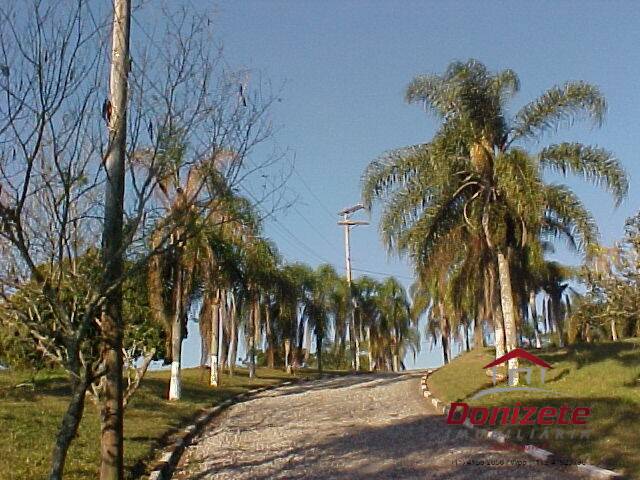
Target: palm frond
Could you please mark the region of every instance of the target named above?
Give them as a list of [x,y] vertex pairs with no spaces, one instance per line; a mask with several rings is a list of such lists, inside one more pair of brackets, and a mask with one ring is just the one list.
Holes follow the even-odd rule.
[[496,74],[491,81],[490,85],[494,95],[501,100],[503,105],[515,95],[520,89],[520,80],[516,73],[510,69],[506,69]]
[[544,187],[544,194],[546,202],[546,210],[544,230],[558,234],[562,234],[580,251],[584,251],[591,245],[597,244],[598,234],[597,226],[593,217],[580,200],[569,188],[563,185],[551,184]]
[[406,88],[405,99],[408,103],[423,103],[425,110],[429,111],[439,118],[447,118],[456,112],[456,103],[458,96],[456,86],[437,75],[421,75],[414,78]]
[[582,116],[589,118],[599,125],[603,122],[606,109],[606,102],[598,87],[592,85],[585,82],[567,82],[561,87],[557,86],[550,89],[537,99],[526,105],[518,112],[514,120],[510,138],[511,142],[518,139],[535,137],[549,130],[557,129],[564,123],[569,125]]
[[375,198],[383,198],[393,190],[411,181],[420,165],[429,162],[429,144],[422,144],[395,150],[386,153],[368,165],[362,177],[362,199],[365,207],[370,208]]
[[539,160],[542,167],[552,169],[565,175],[569,172],[582,176],[586,180],[598,186],[604,186],[614,197],[617,205],[619,205],[628,192],[629,185],[627,175],[618,159],[611,153],[602,148],[592,147],[577,143],[565,142],[550,146],[542,150],[539,155]]

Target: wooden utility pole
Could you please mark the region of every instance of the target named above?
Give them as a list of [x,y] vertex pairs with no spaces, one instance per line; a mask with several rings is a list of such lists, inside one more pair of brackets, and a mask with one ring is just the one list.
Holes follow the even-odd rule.
[[[107,156],[105,160],[106,180],[104,224],[102,242],[103,288],[110,288],[119,280],[123,271],[123,254],[122,250],[123,230],[123,208],[125,181],[126,118],[128,75],[130,63],[129,46],[131,5],[130,0],[114,0],[114,12],[112,38],[112,52],[110,78],[110,98],[105,104],[108,108],[109,142]],[[122,316],[122,288],[114,288],[109,294],[102,312],[103,359],[107,371],[104,386],[104,397],[101,410],[101,457],[100,480],[122,480],[124,476],[123,446],[123,365],[122,350],[124,326]]]
[[[358,204],[354,206],[347,208],[337,213],[343,217],[337,224],[344,226],[345,256],[347,278],[351,300],[354,301],[352,291],[352,275],[351,268],[350,245],[350,227],[357,225],[369,225],[367,221],[352,220],[348,217],[353,213],[364,208],[363,204]],[[352,365],[356,371],[360,371],[360,363],[359,352],[360,348],[359,335],[356,331],[355,324],[355,303],[351,311],[351,319],[349,332],[351,340],[354,344],[354,357]]]

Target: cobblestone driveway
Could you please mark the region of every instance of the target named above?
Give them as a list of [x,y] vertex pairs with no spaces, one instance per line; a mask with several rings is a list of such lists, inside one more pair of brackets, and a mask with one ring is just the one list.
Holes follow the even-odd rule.
[[517,452],[501,450],[489,442],[476,439],[464,429],[446,425],[444,418],[435,412],[419,393],[419,373],[348,376],[289,386],[265,392],[230,408],[214,421],[185,453],[173,477],[182,480],[221,479],[238,480],[297,479],[472,479],[562,479],[579,478],[555,467],[537,465],[535,461]]

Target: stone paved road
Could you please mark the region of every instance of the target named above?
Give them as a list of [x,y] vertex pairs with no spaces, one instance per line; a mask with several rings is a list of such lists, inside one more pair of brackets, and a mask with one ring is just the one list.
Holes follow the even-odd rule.
[[[419,393],[419,373],[349,376],[284,387],[262,393],[245,402],[231,407],[212,423],[186,452],[174,475],[175,479],[188,480],[347,479],[353,480],[376,479],[566,479],[579,478],[557,467],[536,465],[535,461],[518,452],[502,450],[492,443],[477,439],[461,427],[448,426]],[[492,462],[492,467],[465,463]]]

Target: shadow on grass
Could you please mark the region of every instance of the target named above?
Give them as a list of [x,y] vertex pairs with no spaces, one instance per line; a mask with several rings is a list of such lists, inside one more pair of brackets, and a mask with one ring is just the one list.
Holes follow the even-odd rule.
[[637,449],[640,444],[640,431],[637,427],[637,422],[640,417],[640,406],[633,402],[609,397],[581,398],[572,396],[540,398],[533,399],[514,395],[507,395],[489,402],[486,406],[508,406],[519,402],[523,405],[541,407],[551,406],[558,408],[566,404],[573,409],[577,407],[587,407],[592,409],[586,425],[551,425],[544,436],[541,426],[501,426],[497,427],[512,437],[518,434],[524,443],[532,443],[572,459],[593,463],[606,468],[617,470],[621,469],[632,478],[640,478],[640,458]]
[[549,378],[544,382],[547,384],[551,384],[555,382],[557,382],[571,374],[571,369],[567,368],[565,368],[561,370],[551,378]]
[[0,371],[0,399],[4,399],[16,401],[35,401],[44,396],[67,397],[71,393],[67,376],[58,372],[51,372],[47,370],[39,372],[10,371],[4,372]]
[[604,360],[613,359],[625,366],[635,366],[640,364],[640,344],[633,342],[601,342],[597,343],[580,343],[571,345],[567,347],[550,349],[539,353],[534,351],[539,357],[550,363],[567,361],[575,364],[577,369],[579,369],[589,364],[597,363]]

